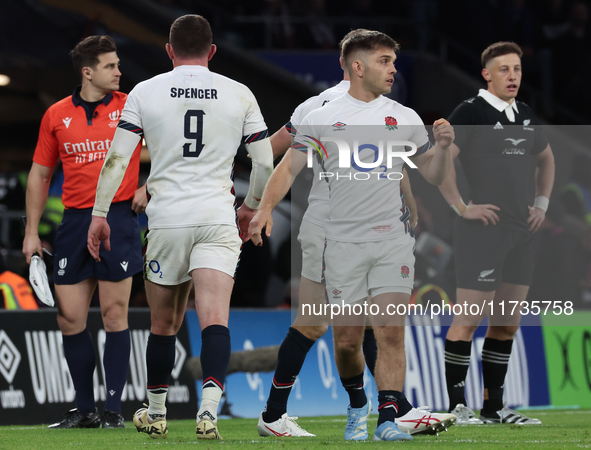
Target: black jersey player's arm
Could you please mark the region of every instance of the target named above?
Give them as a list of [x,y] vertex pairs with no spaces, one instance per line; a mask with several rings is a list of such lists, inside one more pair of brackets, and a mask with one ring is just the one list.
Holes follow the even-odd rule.
[[[500,220],[495,211],[501,210],[498,206],[490,204],[480,204],[476,205],[471,202],[466,206],[457,187],[455,165],[452,164],[448,174],[444,181],[438,187],[444,198],[453,210],[465,219],[472,220],[481,220],[485,226],[490,222],[494,225]],[[460,148],[453,143],[450,149],[453,160],[457,157],[460,152]]]
[[534,156],[536,167],[535,175],[536,197],[533,207],[529,205],[529,216],[527,221],[531,232],[536,232],[544,221],[547,208],[554,183],[555,171],[555,166],[554,157],[549,144],[542,152]]
[[274,170],[269,179],[264,191],[257,213],[250,223],[249,229],[249,233],[254,244],[258,246],[262,245],[262,229],[266,227],[266,235],[270,237],[273,223],[272,216],[272,212],[275,207],[285,196],[291,187],[295,178],[306,164],[307,158],[306,154],[291,148],[286,152],[284,157]]

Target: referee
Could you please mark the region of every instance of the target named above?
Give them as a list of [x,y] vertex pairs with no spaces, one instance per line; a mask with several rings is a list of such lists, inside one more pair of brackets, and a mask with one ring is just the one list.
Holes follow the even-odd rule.
[[[471,192],[471,199],[466,206],[457,188],[455,170],[453,164],[446,180],[439,188],[448,204],[460,217],[455,221],[454,244],[458,303],[479,304],[494,302],[525,301],[532,280],[533,262],[532,237],[544,220],[554,181],[554,157],[538,119],[527,104],[516,101],[522,76],[521,48],[513,42],[498,42],[485,49],[481,56],[483,77],[487,83],[487,90],[481,89],[477,96],[462,102],[449,117],[456,136],[451,148],[453,158],[459,155]],[[469,365],[473,335],[482,319],[489,313],[485,310],[481,316],[456,315],[448,332],[445,346],[446,378],[451,410],[458,418],[457,424],[506,423],[535,424],[542,423],[503,406],[503,388],[514,337],[519,327],[520,313],[499,317],[499,306],[491,316],[482,352],[484,388],[484,402],[479,420],[466,405],[464,386]],[[536,196],[532,206],[527,200],[534,181]],[[531,162],[535,163],[535,180],[530,180]]]

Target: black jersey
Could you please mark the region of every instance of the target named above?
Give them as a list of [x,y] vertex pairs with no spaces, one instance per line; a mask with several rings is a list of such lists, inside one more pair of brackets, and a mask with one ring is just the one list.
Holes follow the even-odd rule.
[[536,116],[528,105],[517,101],[518,112],[515,112],[515,122],[510,122],[504,111],[500,112],[480,96],[465,100],[454,110],[449,119],[455,130],[455,143],[460,149],[459,157],[471,191],[470,198],[475,204],[493,204],[499,207],[499,225],[511,228],[527,229],[528,208],[530,192],[532,188],[531,172],[533,160],[532,156],[540,153],[548,146],[548,141]]

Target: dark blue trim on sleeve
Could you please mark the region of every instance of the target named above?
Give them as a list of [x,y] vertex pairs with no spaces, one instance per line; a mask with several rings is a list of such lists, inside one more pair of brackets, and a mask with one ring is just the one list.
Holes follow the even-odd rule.
[[139,136],[143,136],[144,134],[143,130],[142,128],[138,126],[121,119],[118,124],[117,128],[121,128],[139,135]]

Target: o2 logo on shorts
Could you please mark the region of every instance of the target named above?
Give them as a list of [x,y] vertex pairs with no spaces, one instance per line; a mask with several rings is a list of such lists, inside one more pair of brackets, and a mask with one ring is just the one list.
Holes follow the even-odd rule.
[[155,260],[150,260],[148,263],[148,267],[151,272],[157,275],[162,279],[163,275],[159,262]]

